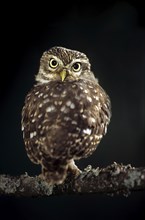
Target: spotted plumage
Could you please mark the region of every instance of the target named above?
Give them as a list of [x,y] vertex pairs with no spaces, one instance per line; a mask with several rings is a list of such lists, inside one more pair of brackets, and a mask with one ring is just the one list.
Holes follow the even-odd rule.
[[94,152],[96,148],[106,131],[111,117],[110,100],[106,93],[99,84],[90,69],[90,64],[86,55],[80,52],[60,47],[54,47],[43,54],[40,63],[40,68],[36,78],[37,82],[26,97],[22,113],[22,129],[27,153],[32,162],[42,165],[42,177],[50,184],[60,184],[65,180],[68,170],[77,174],[79,170],[74,163],[74,161],[90,155]]

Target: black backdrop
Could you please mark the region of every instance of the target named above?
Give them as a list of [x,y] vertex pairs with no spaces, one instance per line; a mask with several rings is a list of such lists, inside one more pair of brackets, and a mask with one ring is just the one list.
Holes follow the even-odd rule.
[[[0,124],[0,174],[4,173],[14,175],[18,175],[27,171],[30,175],[35,175],[40,172],[40,168],[32,164],[27,157],[25,150],[20,127],[21,115],[21,111],[24,101],[25,96],[32,86],[34,82],[34,75],[38,72],[39,60],[43,52],[53,46],[57,45],[79,50],[87,54],[90,59],[92,65],[92,69],[102,85],[111,97],[113,114],[107,135],[102,141],[95,153],[89,158],[76,162],[82,169],[89,164],[95,167],[99,166],[103,167],[108,165],[115,161],[126,164],[130,163],[134,166],[145,166],[145,140],[144,136],[145,126],[145,23],[145,9],[141,1],[111,1],[106,3],[102,0],[101,3],[95,2],[94,3],[66,2],[63,6],[61,2],[48,2],[47,5],[42,2],[36,3],[32,6],[22,2],[10,5],[10,3],[0,10],[4,11],[1,20],[1,72],[0,89],[1,93]],[[131,194],[128,198],[121,196],[110,197],[105,195],[62,196],[38,199],[28,199],[0,198],[0,215],[5,215],[5,219],[11,216],[17,219],[38,219],[43,218],[55,220],[56,219],[72,219],[76,218],[89,219],[145,219],[145,191]]]

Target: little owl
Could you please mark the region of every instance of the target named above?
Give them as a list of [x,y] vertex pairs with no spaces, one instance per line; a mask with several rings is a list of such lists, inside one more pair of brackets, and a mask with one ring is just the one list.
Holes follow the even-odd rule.
[[80,172],[73,160],[78,160],[82,158],[87,157],[93,153],[106,131],[110,120],[111,114],[110,100],[109,97],[99,84],[90,68],[90,64],[86,55],[78,51],[68,49],[61,47],[54,47],[42,54],[39,71],[35,78],[37,82],[26,97],[24,106],[22,112],[22,127],[24,140],[28,156],[33,163],[41,164],[42,168],[42,172],[41,176],[50,184],[62,184],[68,173],[71,172],[76,175]]

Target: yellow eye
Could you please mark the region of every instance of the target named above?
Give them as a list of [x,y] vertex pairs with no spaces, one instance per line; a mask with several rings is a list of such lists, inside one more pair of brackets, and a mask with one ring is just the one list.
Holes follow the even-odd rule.
[[80,71],[81,67],[81,63],[79,62],[77,62],[73,64],[72,67],[73,71],[76,72]]
[[49,62],[49,66],[52,68],[56,68],[58,65],[58,61],[56,59],[52,58],[51,58]]

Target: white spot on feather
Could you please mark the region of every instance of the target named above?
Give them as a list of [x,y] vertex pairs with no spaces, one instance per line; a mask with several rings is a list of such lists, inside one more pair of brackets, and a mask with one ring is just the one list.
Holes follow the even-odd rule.
[[104,106],[107,110],[108,108],[108,107],[105,103]]
[[87,117],[87,116],[83,114],[82,115],[82,116],[85,120]]
[[101,135],[96,135],[98,140],[99,140],[104,136]]
[[95,118],[91,117],[89,117],[88,120],[89,123],[92,124],[96,123],[96,122]]
[[66,95],[66,90],[65,90],[61,93],[61,97],[65,97]]
[[89,128],[85,128],[87,129],[83,129],[83,133],[86,134],[90,135],[91,133],[91,129]]
[[64,107],[63,105],[60,110],[62,112],[66,109],[65,105]]
[[33,123],[36,121],[33,117],[32,122]]
[[78,125],[77,124],[77,122],[73,120],[71,123],[72,124]]
[[42,103],[40,103],[39,106],[40,109],[42,107]]
[[44,104],[49,102],[50,101],[49,98],[45,99],[43,102]]
[[98,96],[94,96],[94,100],[95,98],[98,102],[99,98]]
[[87,94],[88,92],[89,91],[85,89],[84,92],[85,93]]
[[46,108],[46,112],[51,112],[56,110],[55,106],[52,105]]
[[90,136],[90,141],[92,141],[93,140],[93,136]]
[[28,102],[30,100],[30,96],[28,96],[27,99]]
[[60,111],[64,113],[68,113],[69,111],[69,110],[66,106],[62,106],[60,110]]
[[72,133],[72,137],[76,138],[80,135],[78,133]]
[[87,95],[87,100],[90,102],[92,102],[92,98],[88,96]]
[[75,140],[75,143],[77,143],[81,142],[81,138],[79,138]]
[[67,121],[71,120],[71,118],[66,116],[65,115],[64,120]]
[[39,114],[38,117],[39,118],[41,118],[43,114]]
[[75,104],[73,103],[71,103],[70,108],[73,109],[75,108]]
[[58,101],[58,104],[61,105],[62,103],[62,101]]
[[40,93],[38,96],[38,98],[42,97],[43,95],[43,93]]
[[93,86],[89,85],[87,86],[92,89],[93,89]]
[[83,113],[83,108],[81,108],[80,111],[80,113]]
[[53,94],[50,93],[51,96],[55,98],[60,96],[60,94],[52,93]]
[[58,101],[54,101],[54,104],[57,105],[58,105]]
[[65,103],[67,104],[65,105],[70,106],[72,102],[70,100]]
[[81,130],[78,126],[76,129],[79,133]]
[[44,99],[48,97],[48,94],[45,94],[43,97]]
[[37,135],[36,131],[30,133],[30,138],[32,138],[36,136]]
[[72,88],[76,88],[76,85],[74,84],[73,83]]
[[106,135],[107,132],[107,126],[105,126],[105,130],[104,131]]

